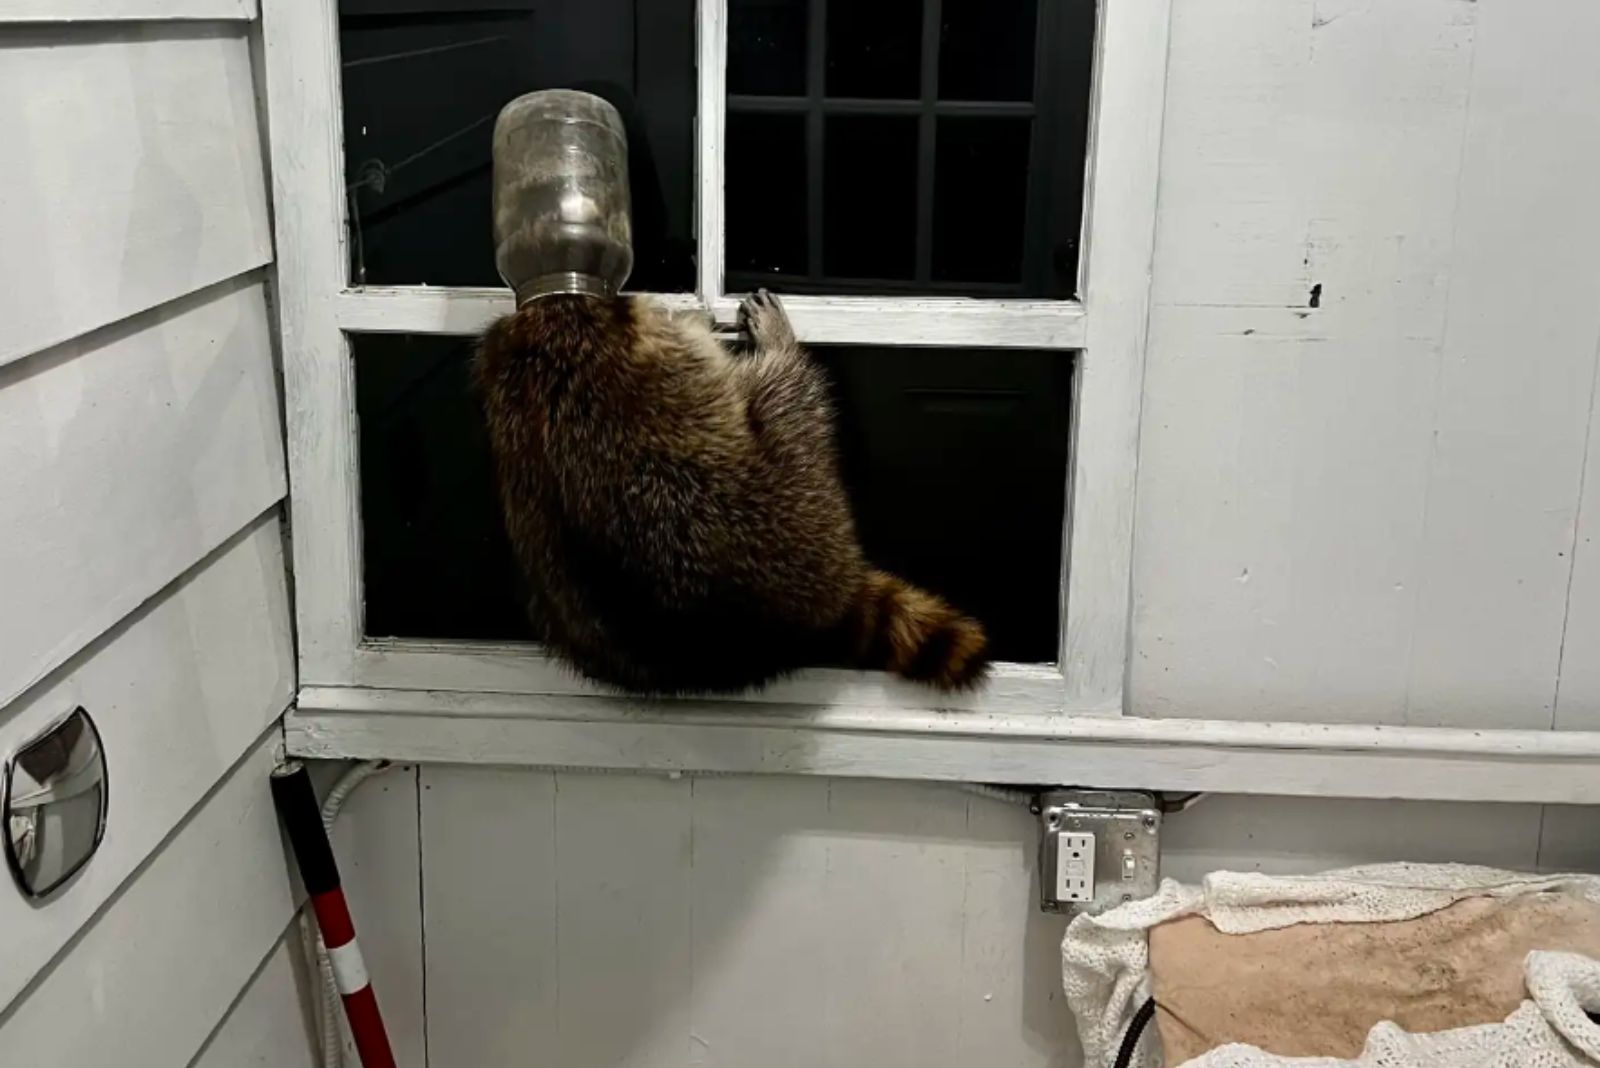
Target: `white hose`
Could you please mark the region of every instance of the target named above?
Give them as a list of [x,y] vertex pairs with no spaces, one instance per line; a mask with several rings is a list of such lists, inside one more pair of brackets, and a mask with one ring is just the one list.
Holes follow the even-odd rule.
[[[301,910],[301,938],[311,946],[317,967],[319,987],[318,1003],[320,1007],[320,1063],[323,1068],[342,1068],[343,1055],[339,1024],[340,1002],[330,959],[320,934],[314,931],[310,908]],[[321,808],[321,817],[325,832],[330,833],[341,809],[352,792],[369,778],[392,767],[390,761],[366,761],[352,766],[338,779],[328,794]]]

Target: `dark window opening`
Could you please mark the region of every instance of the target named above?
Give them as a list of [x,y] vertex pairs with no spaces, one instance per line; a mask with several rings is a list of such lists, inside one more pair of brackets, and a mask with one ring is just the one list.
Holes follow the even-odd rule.
[[[726,159],[727,289],[737,292],[761,286],[788,292],[1066,298],[1077,296],[1096,0],[730,0]],[[797,259],[795,230],[804,231],[804,262]],[[777,156],[766,151],[780,137],[786,150]]]
[[563,86],[595,92],[618,108],[628,129],[635,258],[631,290],[691,292],[695,285],[694,228],[695,0],[339,0],[348,231],[352,284],[497,286],[491,218],[491,131],[499,109],[522,92]]
[[[1072,358],[1060,352],[832,346],[815,350],[836,387],[842,471],[865,550],[874,563],[939,593],[987,625],[997,659],[1047,664],[1057,658]],[[353,335],[359,429],[366,635],[424,639],[529,640],[518,579],[503,529],[481,413],[469,379],[470,341],[460,338],[395,335]]]

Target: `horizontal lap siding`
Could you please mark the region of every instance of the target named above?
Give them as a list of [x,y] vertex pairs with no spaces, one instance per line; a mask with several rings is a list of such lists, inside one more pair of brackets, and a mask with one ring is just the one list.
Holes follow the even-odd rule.
[[0,884],[0,929],[6,932],[6,952],[0,956],[0,1006],[9,1003],[159,846],[164,838],[275,720],[292,697],[294,676],[280,527],[277,518],[267,517],[155,602],[94,643],[56,679],[0,712],[0,751],[9,752],[73,708],[82,705],[95,720],[107,755],[110,808],[106,838],[92,863],[44,909]]
[[0,250],[0,363],[13,361],[271,261],[264,169],[247,36],[240,24],[119,23],[82,26],[0,26],[0,140],[0,231],[7,238]]
[[252,20],[258,13],[256,0],[8,0],[0,12],[0,23],[67,23],[136,20],[141,21],[166,20]]
[[[147,866],[82,932],[70,948],[9,1010],[0,1011],[0,1044],[8,1065],[174,1068],[190,1062],[283,933],[294,912],[295,899],[268,785],[276,738],[270,734],[262,738]],[[302,1023],[285,1019],[286,1039]]]
[[[41,908],[0,885],[0,922],[8,949],[0,965],[0,1049],[19,1064],[187,1065],[280,940],[296,903],[265,781],[279,740],[275,725],[296,685],[280,503],[286,490],[281,404],[267,289],[271,253],[262,141],[251,56],[256,0],[21,0],[0,10],[0,212],[0,602],[0,756],[11,752],[54,718],[80,703],[96,718],[106,747],[110,802],[105,840],[89,866]],[[279,967],[269,962],[257,985],[272,981],[272,1013],[287,1001]],[[233,1036],[219,1035],[222,1051],[252,1042],[242,1016]],[[279,1033],[305,1041],[302,1021],[284,1018]]]
[[279,399],[262,281],[225,284],[0,370],[0,563],[0,590],[7,592],[0,616],[0,703],[16,697],[283,497],[285,486]]

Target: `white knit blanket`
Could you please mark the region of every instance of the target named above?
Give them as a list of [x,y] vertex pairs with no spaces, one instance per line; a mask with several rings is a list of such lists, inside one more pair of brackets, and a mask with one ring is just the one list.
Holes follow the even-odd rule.
[[[1088,1068],[1111,1066],[1127,1023],[1149,994],[1147,929],[1168,920],[1199,913],[1224,933],[1246,933],[1316,922],[1376,922],[1414,919],[1471,897],[1510,897],[1556,889],[1600,903],[1600,877],[1582,875],[1534,876],[1465,865],[1386,864],[1346,869],[1312,876],[1269,876],[1256,873],[1214,872],[1197,887],[1166,880],[1155,895],[1095,916],[1078,916],[1068,927],[1062,946],[1064,991],[1078,1026]],[[1189,1062],[1188,1068],[1265,1068],[1269,1066],[1416,1068],[1600,1068],[1600,1027],[1588,1021],[1584,1010],[1600,1010],[1600,963],[1567,953],[1532,953],[1525,966],[1530,1000],[1504,1022],[1429,1035],[1409,1035],[1390,1023],[1376,1026],[1358,1060],[1283,1058],[1242,1046],[1221,1047]],[[1154,1068],[1162,1063],[1154,1026],[1146,1030],[1134,1066]]]

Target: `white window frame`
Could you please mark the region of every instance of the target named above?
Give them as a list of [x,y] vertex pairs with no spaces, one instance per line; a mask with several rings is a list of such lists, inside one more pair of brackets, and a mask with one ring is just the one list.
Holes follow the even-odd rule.
[[[1075,364],[1073,433],[1058,664],[997,664],[989,687],[950,699],[876,673],[817,668],[731,701],[750,703],[921,711],[929,707],[1039,714],[1122,714],[1126,669],[1134,482],[1170,0],[1114,0],[1101,10],[1081,267],[1083,301],[789,296],[784,300],[801,341],[904,345],[1055,348]],[[322,686],[566,696],[600,693],[532,645],[369,639],[362,633],[361,542],[352,362],[344,332],[474,335],[513,306],[505,290],[449,287],[356,287],[349,284],[335,0],[317,0],[308,12],[267,13],[266,30],[285,360],[302,684]],[[735,318],[738,296],[724,291],[723,143],[728,0],[699,0],[696,148],[698,292],[659,297],[675,305],[703,304],[726,324]],[[280,59],[293,66],[290,84],[276,76]]]
[[[1600,732],[1492,731],[1165,719],[1125,717],[1135,485],[1171,0],[1099,0],[1079,301],[787,296],[784,302],[803,342],[1074,349],[1074,386],[1059,665],[1001,664],[984,690],[954,699],[877,674],[819,669],[738,697],[646,703],[583,684],[533,645],[369,640],[362,634],[361,550],[353,366],[344,332],[472,335],[512,307],[509,291],[485,288],[351,287],[348,283],[336,0],[263,0],[262,15],[277,241],[278,297],[285,378],[300,682],[297,706],[285,719],[286,746],[298,756],[693,771],[824,774],[1027,783],[1048,782],[1253,793],[1600,803]],[[703,305],[731,323],[738,297],[723,291],[722,154],[727,0],[699,0],[697,158],[698,292],[661,298],[677,306]]]

